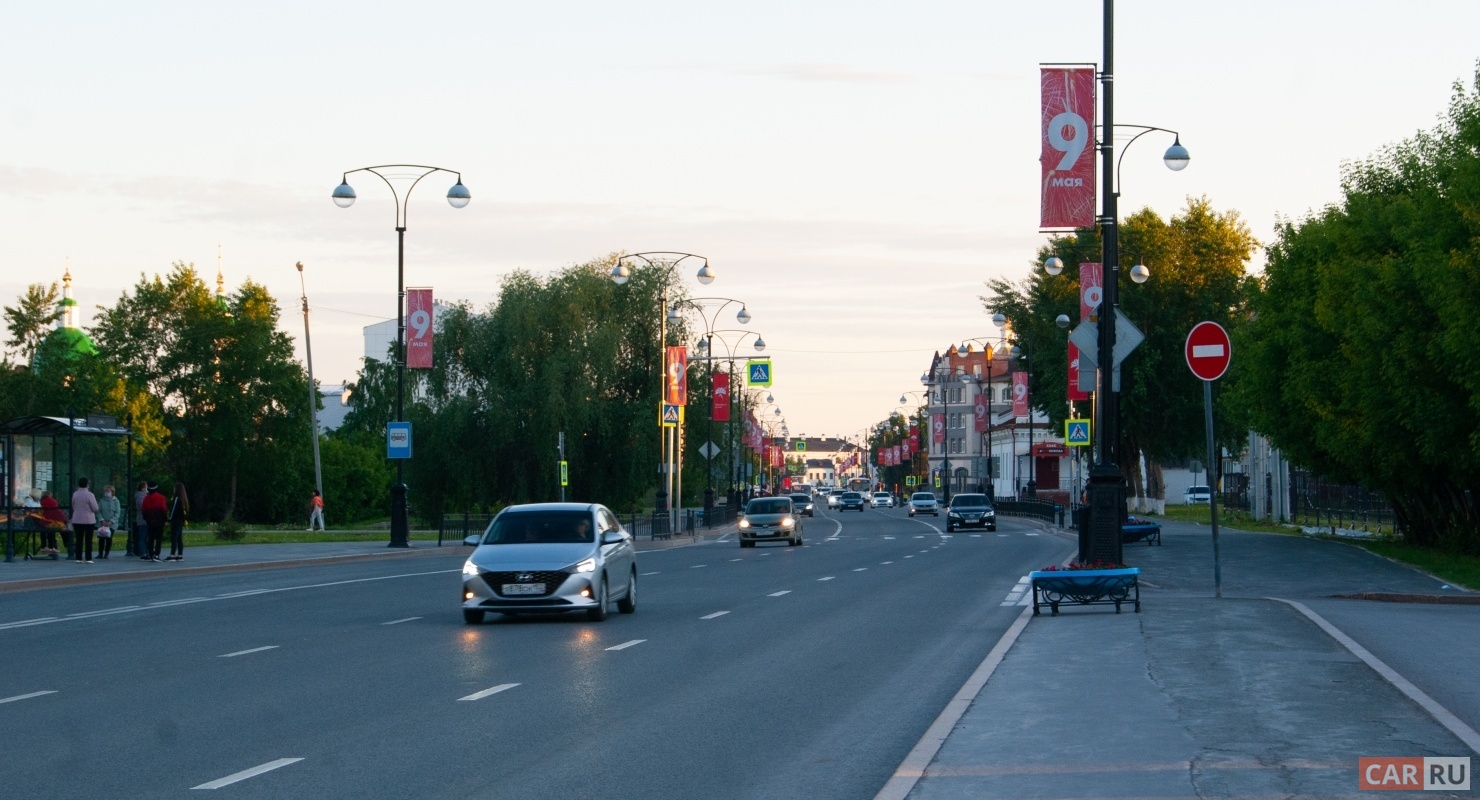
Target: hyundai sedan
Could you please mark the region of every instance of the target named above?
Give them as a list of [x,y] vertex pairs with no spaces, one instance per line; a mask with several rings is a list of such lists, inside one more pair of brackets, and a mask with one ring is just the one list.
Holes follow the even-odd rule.
[[604,621],[613,600],[623,614],[635,612],[637,568],[633,541],[612,512],[600,504],[546,503],[507,507],[493,519],[463,567],[462,605],[464,620],[471,625],[482,622],[487,611],[506,614],[584,611],[590,621]]

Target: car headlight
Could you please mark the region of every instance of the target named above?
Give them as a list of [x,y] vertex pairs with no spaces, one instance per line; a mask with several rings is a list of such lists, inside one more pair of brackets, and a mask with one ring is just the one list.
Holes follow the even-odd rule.
[[795,523],[795,520],[789,517],[782,520],[781,527],[793,527]]
[[953,510],[947,513],[949,517],[954,517],[959,518],[960,514],[956,511]]
[[995,515],[995,511],[993,510],[989,510],[985,512],[985,516],[990,517],[994,517]]
[[589,573],[594,572],[596,565],[594,558],[588,558],[575,566],[574,571],[578,573]]
[[477,576],[479,573],[478,567],[473,562],[469,561],[464,564],[462,570],[462,574],[466,576]]
[[750,527],[750,523],[745,519],[741,519],[738,523],[738,527],[742,529]]

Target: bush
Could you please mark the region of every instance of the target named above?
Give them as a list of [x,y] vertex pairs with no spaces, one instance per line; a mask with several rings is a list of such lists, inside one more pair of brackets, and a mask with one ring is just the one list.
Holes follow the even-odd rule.
[[223,541],[241,541],[245,536],[246,532],[246,528],[231,516],[228,516],[216,525],[215,534],[216,539]]

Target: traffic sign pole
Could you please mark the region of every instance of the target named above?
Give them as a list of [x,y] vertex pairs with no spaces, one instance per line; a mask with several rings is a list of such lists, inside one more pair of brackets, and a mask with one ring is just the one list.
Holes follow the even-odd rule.
[[1184,347],[1184,355],[1190,369],[1204,384],[1207,467],[1209,478],[1209,500],[1214,562],[1215,596],[1221,598],[1221,565],[1216,490],[1220,469],[1215,472],[1216,461],[1212,397],[1212,382],[1225,374],[1231,362],[1231,341],[1225,329],[1213,322],[1205,321],[1195,326],[1189,334]]
[[[1213,485],[1214,481],[1210,479],[1209,501],[1211,516],[1211,523],[1214,563],[1215,597],[1221,598],[1221,561],[1220,557],[1217,500]],[[1212,381],[1204,380],[1204,391],[1207,458],[1210,478],[1215,464],[1214,457],[1214,433],[1212,403]]]

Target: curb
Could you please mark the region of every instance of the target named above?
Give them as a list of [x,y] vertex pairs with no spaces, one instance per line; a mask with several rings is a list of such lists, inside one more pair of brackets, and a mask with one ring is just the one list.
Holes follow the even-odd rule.
[[139,571],[33,579],[0,582],[0,594],[33,590],[103,584],[130,581],[162,579],[180,577],[357,562],[389,558],[414,557],[441,555],[466,555],[449,548],[418,548],[374,553],[278,560],[171,569],[167,571]]

